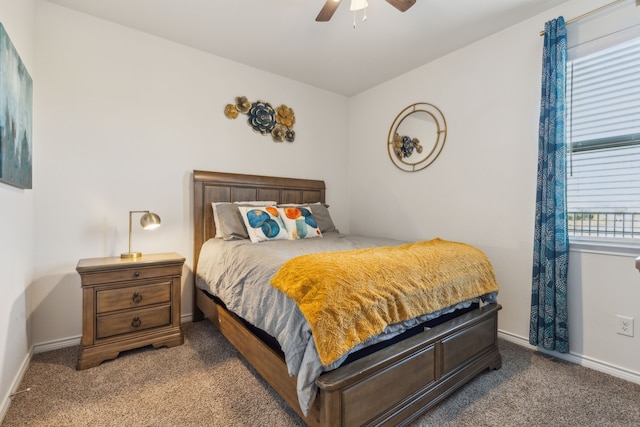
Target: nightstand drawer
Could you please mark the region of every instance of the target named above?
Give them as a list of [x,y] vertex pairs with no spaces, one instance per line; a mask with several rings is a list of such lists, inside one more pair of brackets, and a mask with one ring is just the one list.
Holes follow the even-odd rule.
[[118,310],[149,306],[154,304],[167,303],[171,301],[171,282],[168,282],[137,286],[130,286],[125,288],[101,290],[96,292],[97,313],[104,313]]
[[141,331],[152,328],[171,325],[171,306],[167,305],[153,308],[130,311],[118,314],[97,317],[96,322],[96,339],[102,339],[117,335]]
[[176,276],[180,276],[182,272],[182,264],[174,265],[151,267],[144,267],[122,268],[116,270],[106,271],[100,271],[84,273],[81,280],[83,286],[87,286],[126,281],[141,279],[147,279],[159,277]]

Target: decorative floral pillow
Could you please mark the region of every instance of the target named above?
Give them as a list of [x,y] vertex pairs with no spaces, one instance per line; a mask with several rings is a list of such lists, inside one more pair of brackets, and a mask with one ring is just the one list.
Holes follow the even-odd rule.
[[309,206],[291,206],[289,207],[278,207],[278,210],[287,230],[290,239],[294,240],[317,237],[322,237],[322,234],[314,217]]
[[335,226],[333,222],[332,218],[329,212],[329,205],[321,202],[315,202],[317,203],[305,204],[279,204],[278,207],[301,207],[299,206],[310,208],[311,211],[321,232],[321,233],[336,232],[340,232]]
[[214,223],[216,231],[215,238],[220,238],[224,240],[246,239],[250,238],[237,206],[260,206],[264,207],[277,204],[273,201],[248,201],[246,202],[237,202],[233,203],[227,202],[213,202],[212,204]]
[[238,208],[247,229],[250,240],[255,243],[270,240],[288,239],[289,237],[286,229],[275,206],[261,207],[239,206]]

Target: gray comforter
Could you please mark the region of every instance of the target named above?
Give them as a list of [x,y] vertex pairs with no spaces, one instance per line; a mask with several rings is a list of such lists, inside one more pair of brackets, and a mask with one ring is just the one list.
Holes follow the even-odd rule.
[[[315,380],[322,372],[334,369],[344,362],[348,354],[329,366],[323,366],[320,361],[309,325],[293,300],[270,285],[270,279],[288,259],[307,253],[344,250],[402,244],[407,242],[388,239],[327,233],[321,238],[297,240],[278,240],[256,243],[245,240],[224,241],[219,239],[210,239],[202,247],[198,263],[196,285],[222,300],[229,310],[276,338],[284,354],[289,374],[297,377],[298,398],[302,411],[306,416],[316,396]],[[353,349],[352,352],[375,343],[395,336],[408,328],[447,312],[470,305],[473,301],[467,301],[449,309],[388,327],[383,334],[372,339]],[[495,295],[490,295],[484,301],[495,301]]]

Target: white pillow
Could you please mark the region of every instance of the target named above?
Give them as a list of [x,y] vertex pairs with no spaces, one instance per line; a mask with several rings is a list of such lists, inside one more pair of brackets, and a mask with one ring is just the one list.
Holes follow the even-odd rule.
[[322,237],[322,234],[314,217],[309,206],[292,206],[288,207],[278,207],[278,211],[283,222],[288,232],[289,238],[293,240],[318,237]]
[[259,207],[261,206],[239,206],[238,208],[247,230],[250,240],[255,243],[270,240],[275,240],[288,239],[289,236],[278,211],[275,206]]

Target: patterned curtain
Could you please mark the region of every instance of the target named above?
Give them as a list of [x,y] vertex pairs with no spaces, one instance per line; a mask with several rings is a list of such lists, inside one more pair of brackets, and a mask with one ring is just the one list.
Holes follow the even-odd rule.
[[564,353],[569,351],[567,320],[567,290],[568,246],[566,200],[566,155],[565,132],[565,76],[567,45],[564,19],[560,17],[545,24],[542,78],[542,90],[539,131],[539,144],[535,222],[531,309],[529,342],[534,345]]

